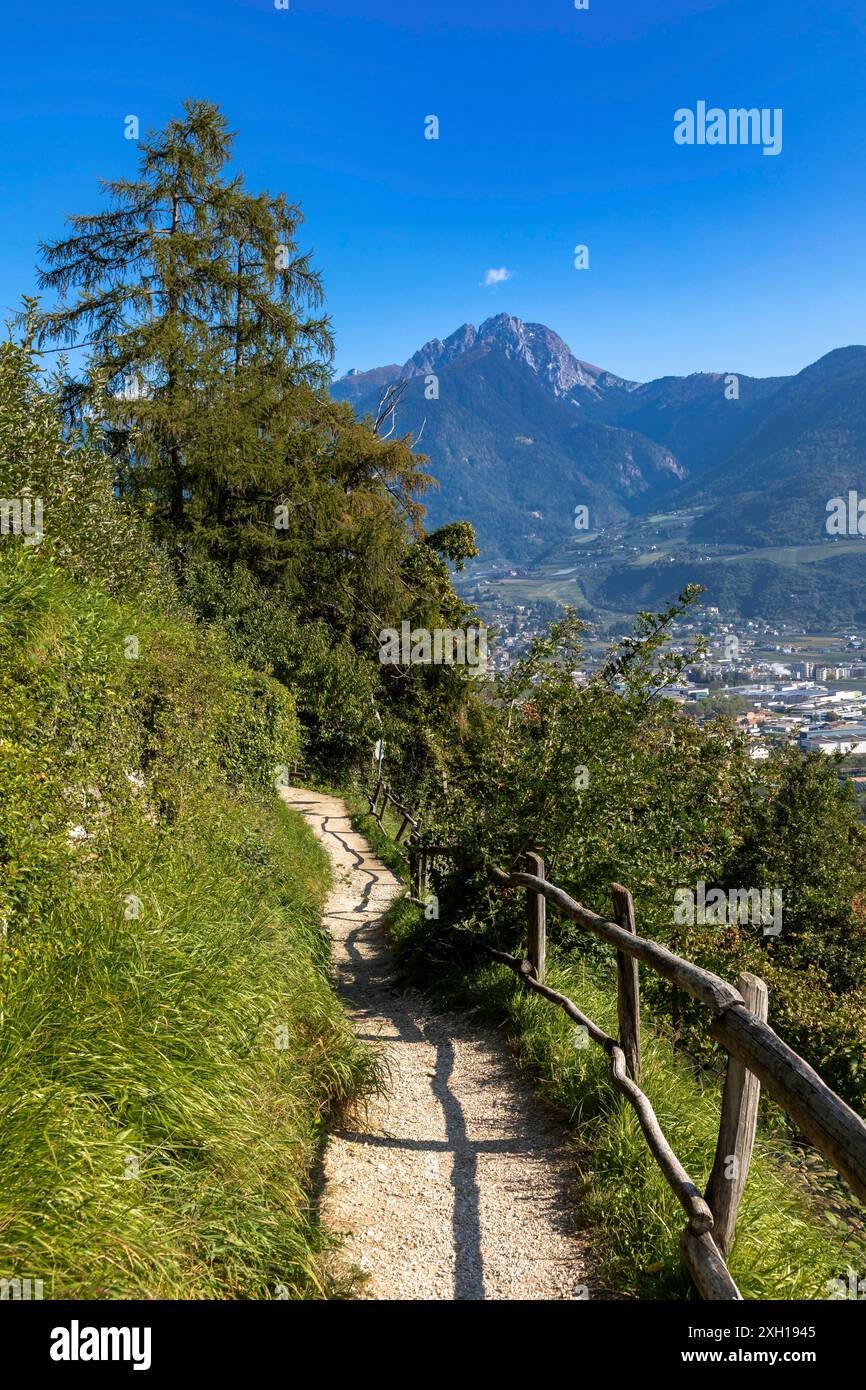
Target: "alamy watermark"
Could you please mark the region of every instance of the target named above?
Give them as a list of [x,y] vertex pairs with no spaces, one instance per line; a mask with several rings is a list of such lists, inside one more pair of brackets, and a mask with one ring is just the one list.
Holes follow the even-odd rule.
[[42,499],[25,496],[16,498],[0,498],[0,535],[13,535],[23,536],[25,545],[39,545],[44,537],[43,521],[44,511]]
[[850,1265],[847,1270],[847,1280],[836,1278],[828,1280],[826,1284],[828,1296],[831,1300],[841,1300],[846,1299],[860,1301],[866,1300],[866,1278],[860,1277]]
[[829,499],[826,505],[827,516],[826,529],[828,535],[841,535],[855,537],[866,537],[866,497],[860,498],[856,490],[850,489],[845,497],[840,496]]
[[680,108],[674,114],[675,127],[673,140],[680,145],[733,145],[760,144],[765,157],[781,154],[783,117],[782,108],[738,108],[726,109],[708,106],[704,100],[696,102],[696,109]]
[[380,649],[379,654],[380,663],[407,666],[415,664],[454,665],[465,666],[472,676],[487,674],[487,628],[470,626],[465,629],[427,628],[412,629],[408,620],[403,620],[399,633],[396,628],[383,628],[379,634]]
[[44,1280],[40,1278],[19,1278],[0,1278],[0,1302],[9,1300],[16,1301],[42,1300]]
[[765,936],[777,935],[781,932],[783,911],[782,894],[779,889],[733,888],[726,890],[719,888],[707,890],[706,883],[700,880],[695,888],[680,887],[675,890],[674,921],[677,925],[760,925]]
[[72,1319],[69,1326],[56,1326],[51,1333],[50,1359],[56,1362],[82,1361],[107,1362],[131,1362],[134,1371],[150,1369],[152,1329],[148,1327],[115,1326],[111,1327],[81,1326],[79,1319]]

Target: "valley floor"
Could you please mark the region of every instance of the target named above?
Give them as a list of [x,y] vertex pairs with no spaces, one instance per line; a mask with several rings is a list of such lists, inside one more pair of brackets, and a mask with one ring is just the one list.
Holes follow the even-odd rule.
[[286,800],[304,814],[335,864],[336,884],[326,906],[324,923],[332,938],[335,980],[359,1037],[381,1050],[387,1072],[383,1094],[372,1097],[362,1120],[332,1133],[327,1146],[321,1216],[329,1230],[347,1234],[340,1257],[370,1277],[356,1287],[361,1298],[380,1300],[556,1300],[611,1296],[593,1286],[585,1236],[571,1233],[573,1168],[566,1135],[516,1072],[514,1061],[500,1035],[476,1026],[460,1013],[434,1014],[418,992],[398,988],[381,918],[401,886],[352,826],[343,800],[295,787],[282,792]]

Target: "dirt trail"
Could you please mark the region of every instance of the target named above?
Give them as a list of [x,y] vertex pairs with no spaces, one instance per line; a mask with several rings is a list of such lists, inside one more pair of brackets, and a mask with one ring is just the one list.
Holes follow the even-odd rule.
[[339,1130],[331,1134],[326,1153],[322,1215],[328,1228],[347,1234],[343,1258],[371,1276],[360,1288],[360,1297],[378,1300],[567,1299],[597,1297],[587,1273],[585,1240],[569,1233],[571,1165],[563,1133],[518,1075],[502,1039],[458,1014],[434,1014],[419,994],[395,986],[393,961],[379,920],[401,885],[353,829],[343,800],[302,789],[284,789],[284,798],[303,813],[335,862],[336,885],[326,905],[324,924],[332,937],[335,978],[358,1036],[383,1049],[389,1079],[386,1095],[372,1099],[361,1131]]

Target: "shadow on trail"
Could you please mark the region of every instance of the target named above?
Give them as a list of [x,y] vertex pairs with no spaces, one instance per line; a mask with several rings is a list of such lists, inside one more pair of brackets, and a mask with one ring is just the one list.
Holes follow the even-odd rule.
[[369,911],[372,891],[376,884],[380,882],[380,876],[364,865],[364,857],[359,851],[349,844],[345,838],[330,826],[329,822],[335,819],[345,819],[351,822],[349,817],[342,817],[327,816],[322,819],[322,831],[332,836],[355,861],[351,868],[351,872],[363,873],[368,879],[362,890],[361,896],[353,909],[355,913]]
[[[444,1115],[446,1139],[412,1139],[337,1130],[345,1138],[364,1147],[451,1153],[452,1221],[454,1260],[454,1298],[458,1300],[484,1300],[485,1294],[477,1168],[478,1150],[509,1149],[509,1141],[490,1141],[480,1144],[471,1142],[461,1104],[449,1085],[454,1066],[454,1047],[450,1039],[433,1039],[418,1027],[411,1015],[411,1001],[396,994],[392,982],[392,962],[378,922],[356,926],[344,941],[350,964],[338,972],[338,987],[358,1015],[384,1018],[394,1029],[388,1040],[433,1045],[436,1058],[431,1087]],[[366,935],[368,954],[362,956],[356,942],[363,931]],[[374,1041],[385,1041],[380,1033]]]
[[[339,907],[325,914],[325,922],[342,949],[334,954],[335,985],[354,1015],[357,1037],[375,1044],[417,1044],[433,1051],[433,1066],[428,1055],[406,1069],[414,1084],[424,1077],[440,1110],[445,1137],[406,1136],[361,1132],[346,1125],[331,1132],[371,1156],[381,1151],[425,1152],[445,1161],[450,1154],[452,1288],[454,1300],[486,1300],[478,1157],[491,1153],[525,1155],[530,1165],[549,1146],[518,1105],[493,1116],[490,1123],[493,1137],[473,1139],[455,1084],[456,1045],[478,1039],[470,1030],[465,1035],[452,1017],[446,1026],[432,1017],[420,1027],[417,1018],[426,1011],[415,991],[404,992],[394,985],[394,965],[380,917],[393,876],[367,854],[358,851],[348,815],[324,814],[321,802],[298,801],[293,805],[320,823],[322,834],[341,847],[337,872],[350,872],[355,882]],[[494,1112],[501,1079],[502,1059],[491,1054],[489,1076],[474,1085],[489,1086]],[[516,1180],[511,1188],[510,1202],[538,1201],[537,1191],[528,1189],[525,1181]],[[567,1202],[551,1198],[551,1222],[567,1231]],[[551,1140],[549,1147],[555,1150],[559,1140]]]

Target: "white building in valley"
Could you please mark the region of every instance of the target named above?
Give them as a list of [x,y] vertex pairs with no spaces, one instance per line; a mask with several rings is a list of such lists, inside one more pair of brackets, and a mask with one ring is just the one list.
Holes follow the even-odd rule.
[[819,751],[830,754],[839,753],[846,755],[866,755],[866,724],[850,722],[842,724],[831,724],[809,727],[801,732],[799,738],[800,749],[804,752]]

